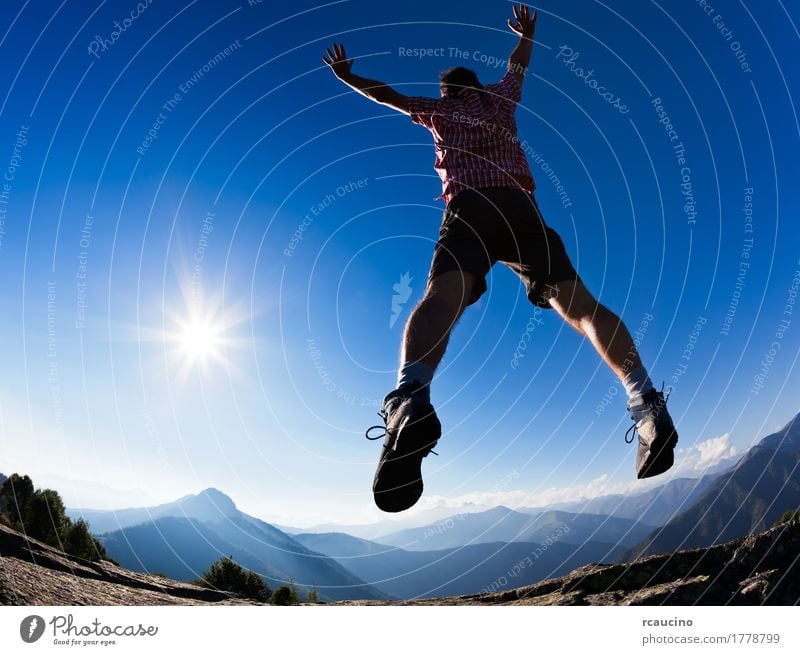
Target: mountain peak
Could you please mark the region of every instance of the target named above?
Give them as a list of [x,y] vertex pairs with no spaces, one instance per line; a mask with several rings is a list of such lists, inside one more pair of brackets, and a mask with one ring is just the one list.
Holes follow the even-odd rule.
[[793,453],[800,451],[800,413],[788,421],[782,428],[775,432],[768,435],[762,439],[754,446],[747,451],[743,460],[748,460],[766,450]]
[[239,514],[237,507],[231,498],[216,488],[210,487],[194,495],[188,495],[175,502],[188,517],[203,520],[217,521],[221,519]]
[[232,499],[223,492],[218,489],[214,487],[210,487],[201,491],[196,495],[203,495],[209,498],[209,499],[218,500],[221,502],[227,502],[233,504]]

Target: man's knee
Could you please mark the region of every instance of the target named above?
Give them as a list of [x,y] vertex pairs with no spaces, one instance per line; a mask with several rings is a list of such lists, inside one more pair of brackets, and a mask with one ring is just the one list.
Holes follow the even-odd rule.
[[451,271],[441,274],[429,280],[423,300],[431,300],[445,304],[460,312],[468,305],[476,288],[477,276],[471,272]]

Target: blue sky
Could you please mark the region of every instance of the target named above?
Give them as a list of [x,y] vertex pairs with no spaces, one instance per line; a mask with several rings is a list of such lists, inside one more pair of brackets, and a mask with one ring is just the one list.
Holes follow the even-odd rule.
[[[0,205],[0,255],[3,369],[0,385],[0,472],[27,471],[39,482],[63,486],[68,503],[104,507],[169,499],[215,485],[252,513],[295,525],[375,519],[370,487],[380,445],[361,436],[394,383],[403,321],[422,294],[443,207],[429,133],[402,115],[367,101],[336,81],[319,59],[332,40],[345,42],[356,73],[385,81],[408,95],[437,95],[437,72],[457,64],[472,66],[484,83],[498,80],[515,39],[504,23],[512,13],[508,2],[373,3],[193,2],[181,8],[156,0],[148,4],[65,2],[47,9],[25,2],[9,2],[1,26],[0,166],[5,176]],[[516,118],[537,184],[537,200],[590,290],[641,334],[640,350],[654,381],[675,387],[669,405],[680,434],[678,473],[695,475],[741,451],[798,412],[800,311],[791,303],[800,284],[798,237],[798,11],[782,3],[600,2],[540,4],[537,43]],[[622,440],[629,423],[622,389],[591,348],[551,312],[535,312],[515,275],[499,266],[490,273],[488,293],[460,319],[431,393],[445,428],[438,456],[425,460],[426,506],[467,502],[536,504],[544,500],[634,488],[634,449]],[[215,336],[217,356],[193,357],[186,326],[195,313]],[[409,296],[392,326],[392,289],[408,273]]]

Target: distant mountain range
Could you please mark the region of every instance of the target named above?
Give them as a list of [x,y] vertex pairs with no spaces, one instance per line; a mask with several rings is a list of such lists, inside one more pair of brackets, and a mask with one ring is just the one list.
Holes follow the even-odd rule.
[[686,509],[650,535],[632,551],[632,555],[639,556],[695,547],[704,547],[762,531],[769,527],[787,510],[800,508],[800,414],[779,431],[769,435],[749,450],[731,470],[716,477],[704,492]]
[[375,540],[382,536],[403,530],[430,524],[448,518],[456,512],[467,513],[490,510],[492,505],[482,506],[468,502],[454,510],[450,507],[441,506],[420,511],[403,512],[398,515],[389,515],[385,518],[377,522],[368,524],[351,524],[327,523],[314,525],[306,528],[301,528],[274,524],[283,531],[293,535],[309,533],[325,533],[338,532],[348,534],[362,539]]
[[402,531],[376,539],[380,543],[414,551],[443,549],[475,544],[501,542],[549,543],[554,541],[578,545],[593,542],[611,543],[615,546],[635,545],[655,528],[633,520],[592,514],[576,514],[558,511],[551,511],[532,514],[515,511],[501,505],[484,512],[456,515],[430,525]]
[[589,542],[579,545],[556,541],[546,544],[520,542],[508,543],[484,543],[441,550],[421,551],[410,551],[356,538],[342,533],[302,534],[295,537],[309,548],[328,555],[375,588],[388,595],[405,599],[428,598],[446,595],[477,593],[503,590],[564,574],[589,562],[618,557],[625,549],[607,543]]
[[[556,503],[541,507],[517,507],[514,511],[527,514],[539,514],[555,510],[579,514],[595,514],[632,519],[651,526],[663,525],[685,509],[704,492],[720,473],[711,473],[699,478],[677,478],[644,492],[633,492],[626,494],[615,494],[577,501]],[[428,526],[444,521],[452,517],[489,511],[495,508],[489,505],[483,506],[472,503],[466,503],[457,510],[447,507],[439,507],[397,518],[393,517],[379,522],[368,524],[349,524],[325,523],[306,528],[300,528],[274,524],[288,534],[325,533],[338,532],[369,540],[381,542],[383,537],[406,530]]]
[[[558,510],[573,514],[592,514],[633,520],[650,527],[662,526],[689,506],[712,484],[718,474],[694,478],[677,478],[645,492],[602,496],[597,498],[565,503],[555,503],[547,507],[527,508],[514,508],[516,513],[537,515]],[[456,513],[450,508],[442,507],[422,512],[400,520],[393,518],[378,523],[352,525],[329,523],[306,528],[300,528],[278,525],[283,531],[293,535],[310,534],[342,533],[368,540],[399,545],[417,540],[427,532],[437,535],[448,522],[460,523],[465,517],[493,511],[508,512],[509,508],[483,507],[468,503]],[[435,545],[426,538],[420,549],[453,547],[457,542],[438,541]],[[393,540],[401,533],[400,542]],[[414,529],[419,529],[415,537]],[[492,541],[488,538],[481,541]]]
[[152,573],[161,573],[177,580],[192,581],[198,578],[213,561],[228,555],[243,566],[264,576],[271,588],[293,581],[297,584],[302,596],[312,585],[316,585],[321,596],[328,599],[385,598],[383,594],[372,588],[339,564],[326,556],[310,550],[272,525],[239,511],[231,499],[220,491],[210,488],[196,495],[187,496],[175,502],[151,508],[137,508],[114,512],[92,512],[85,510],[69,510],[70,517],[82,516],[87,519],[93,532],[100,532],[96,526],[107,527],[115,524],[119,529],[98,535],[110,556],[128,569]]
[[[712,474],[697,478],[676,478],[662,485],[645,492],[633,495],[610,495],[582,501],[555,505],[550,509],[558,509],[571,512],[606,515],[622,518],[634,519],[640,522],[654,526],[664,525],[691,505],[712,484],[719,474]],[[536,512],[541,510],[518,510]]]
[[[540,518],[503,508],[468,516],[475,543],[444,548],[442,538],[427,540],[427,549],[404,550],[342,534],[312,534],[288,535],[276,527],[239,511],[229,497],[214,488],[197,494],[184,497],[175,502],[151,508],[135,508],[112,512],[69,510],[71,518],[85,517],[94,533],[101,532],[95,526],[120,528],[98,536],[111,557],[130,570],[162,574],[177,580],[192,581],[224,554],[265,577],[272,588],[289,580],[304,588],[315,585],[324,599],[376,599],[407,598],[456,593],[468,593],[485,588],[499,589],[533,582],[568,571],[591,561],[613,559],[639,540],[652,528],[629,520],[554,512]],[[489,539],[491,526],[499,522],[496,534],[509,539],[520,537],[513,543]],[[425,529],[439,530],[461,520],[455,516]],[[543,543],[533,543],[524,539],[538,538]],[[563,537],[574,534],[572,543]],[[402,531],[393,538],[402,539]]]

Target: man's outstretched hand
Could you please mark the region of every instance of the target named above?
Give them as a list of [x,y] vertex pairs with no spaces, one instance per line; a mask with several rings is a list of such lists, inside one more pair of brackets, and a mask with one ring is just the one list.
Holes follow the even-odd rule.
[[537,10],[531,16],[530,9],[525,5],[520,3],[519,7],[512,5],[514,16],[514,22],[510,19],[507,21],[509,28],[521,37],[528,39],[533,40],[535,31],[537,16]]
[[351,72],[353,60],[348,59],[343,44],[339,43],[326,50],[327,57],[322,57],[323,62],[328,65],[338,79],[361,94],[376,102],[386,105],[403,113],[409,114],[408,98],[382,82],[362,77]]
[[353,61],[347,58],[343,44],[338,44],[333,44],[332,48],[326,48],[327,57],[323,56],[322,59],[331,69],[338,79],[345,79],[350,73]]

